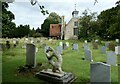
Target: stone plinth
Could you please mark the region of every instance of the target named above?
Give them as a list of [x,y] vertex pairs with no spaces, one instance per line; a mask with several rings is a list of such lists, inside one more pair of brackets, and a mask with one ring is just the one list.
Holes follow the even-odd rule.
[[40,79],[45,81],[49,83],[52,83],[55,84],[53,83],[58,84],[66,84],[71,83],[77,78],[71,73],[69,73],[65,72],[61,74],[53,72],[51,71],[53,70],[49,69],[46,71],[44,70],[40,72],[36,73],[36,76]]

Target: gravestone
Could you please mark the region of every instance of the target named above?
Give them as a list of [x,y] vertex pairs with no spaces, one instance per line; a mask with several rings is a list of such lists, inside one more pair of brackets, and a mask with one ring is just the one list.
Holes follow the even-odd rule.
[[36,54],[38,52],[38,48],[36,46]]
[[96,63],[91,63],[90,66],[90,80],[91,84],[98,84],[96,83],[101,84],[110,84],[111,80],[111,69],[110,65],[104,63],[98,62]]
[[116,46],[115,48],[115,52],[116,54],[120,54],[120,46]]
[[100,51],[102,53],[106,53],[106,47],[105,46],[101,46]]
[[87,44],[87,40],[86,40],[83,42]]
[[9,49],[10,47],[10,41],[6,41],[6,48]]
[[13,43],[14,49],[17,45],[16,40],[13,40]]
[[109,45],[109,42],[106,42],[105,45],[106,49]]
[[89,45],[86,43],[85,42],[83,46],[84,50],[89,50]]
[[22,46],[22,48],[26,48],[26,43],[23,43]]
[[93,45],[93,49],[98,49],[98,43],[94,42],[91,44]]
[[62,46],[57,46],[56,50],[59,54],[63,54],[63,51]]
[[117,64],[116,65],[117,57],[115,53],[116,52],[111,51],[112,52],[108,52],[107,55],[107,64],[116,66]]
[[63,43],[63,49],[66,49],[67,47],[65,43]]
[[46,46],[44,48],[44,53],[46,53],[46,50],[50,47]]
[[115,44],[113,43],[109,43],[109,50],[115,51]]
[[73,45],[73,50],[78,50],[78,45],[79,44],[75,43]]
[[85,52],[84,50],[85,60],[92,62],[93,61],[92,58],[92,52],[89,50],[85,50]]
[[34,67],[36,66],[36,48],[34,44],[27,44],[26,47],[26,65]]
[[69,42],[66,42],[66,46],[69,47]]
[[63,46],[63,42],[59,42],[59,45],[62,46]]

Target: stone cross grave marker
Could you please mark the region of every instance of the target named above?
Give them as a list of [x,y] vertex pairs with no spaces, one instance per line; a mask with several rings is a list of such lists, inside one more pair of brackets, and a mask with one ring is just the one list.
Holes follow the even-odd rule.
[[79,44],[75,43],[73,45],[73,50],[78,50],[78,45]]
[[34,44],[27,44],[26,47],[27,45],[26,50],[26,65],[28,65],[34,67],[36,66],[36,48]]
[[85,60],[92,62],[93,61],[92,58],[92,52],[89,50],[85,50],[85,52],[84,50]]
[[107,55],[107,64],[117,66],[117,62],[115,61],[117,61],[117,57],[115,53],[116,52],[110,51],[112,52],[108,52]]
[[91,44],[93,45],[93,49],[98,49],[98,43],[94,42]]
[[106,47],[105,46],[101,46],[100,51],[102,53],[106,53]]
[[115,52],[116,54],[120,54],[120,46],[116,46],[115,48]]
[[99,82],[101,84],[101,83],[106,84],[110,84],[111,80],[111,69],[110,65],[104,63],[98,62],[96,63],[91,63],[90,66],[90,80],[91,84],[96,84],[96,82]]
[[57,46],[56,50],[59,54],[63,54],[63,50],[62,46]]

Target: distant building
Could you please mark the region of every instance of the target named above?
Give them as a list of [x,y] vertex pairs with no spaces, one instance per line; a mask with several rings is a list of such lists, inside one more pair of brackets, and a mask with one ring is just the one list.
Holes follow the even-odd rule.
[[61,25],[59,24],[50,24],[50,37],[60,37],[61,35]]
[[67,25],[64,21],[64,18],[66,17],[62,16],[62,19],[61,24],[50,24],[50,36],[53,37],[59,37],[57,36],[62,37],[60,38],[65,40],[72,39],[78,39],[78,25],[79,27],[78,19],[79,21],[78,15],[79,11],[76,11],[76,8],[75,11],[72,12],[72,17],[70,21],[69,21]]

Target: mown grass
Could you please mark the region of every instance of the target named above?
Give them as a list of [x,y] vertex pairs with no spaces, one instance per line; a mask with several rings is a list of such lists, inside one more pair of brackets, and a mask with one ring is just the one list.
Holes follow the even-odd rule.
[[[82,42],[73,40],[69,40],[68,42],[70,43],[70,47],[64,50],[63,53],[63,62],[62,67],[63,71],[68,72],[72,72],[77,78],[74,83],[79,82],[83,83],[84,82],[89,83],[90,81],[90,62],[84,60],[81,58],[84,58],[84,52],[83,47],[82,49],[83,44]],[[35,75],[27,76],[18,76],[16,73],[17,68],[20,66],[24,66],[26,61],[26,50],[21,48],[22,44],[21,42],[16,48],[11,47],[13,48],[6,50],[4,50],[2,56],[2,81],[5,82],[32,82],[36,83],[37,82],[44,83],[43,81],[35,77]],[[41,64],[45,65],[47,61],[46,57],[44,53],[44,49],[42,48],[40,43],[36,45],[39,49],[37,53],[36,54],[36,62],[39,63],[43,63]],[[90,48],[92,51],[93,58],[94,62],[106,62],[106,54],[101,54],[99,48],[98,50],[94,50],[93,51],[92,46],[90,43]],[[116,66],[111,66],[111,81],[114,82],[118,82],[118,67]],[[55,49],[59,44],[60,40],[56,41],[55,40],[53,45],[53,42],[50,42],[46,40],[43,42],[47,44],[47,45],[51,46]],[[73,51],[72,48],[72,44],[73,42],[77,42],[79,46],[79,50]],[[62,42],[67,42],[65,41],[64,41]]]

